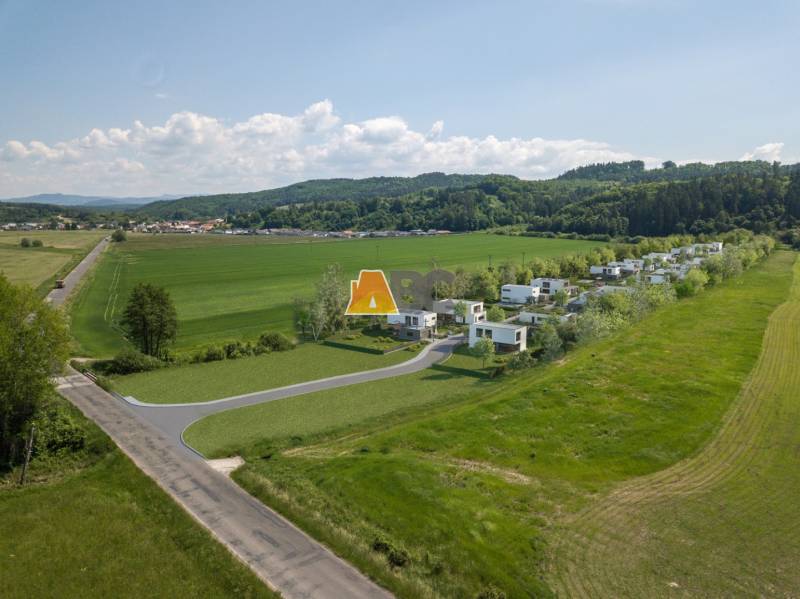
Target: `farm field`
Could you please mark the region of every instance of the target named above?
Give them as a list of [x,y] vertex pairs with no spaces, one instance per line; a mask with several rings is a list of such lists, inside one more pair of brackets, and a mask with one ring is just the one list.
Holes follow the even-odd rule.
[[[232,597],[275,597],[264,584],[176,504],[126,457],[92,424],[87,424],[93,432],[98,454],[92,463],[71,468],[63,464],[63,472],[21,488],[0,486],[0,576],[3,597],[20,599],[32,597]],[[35,466],[32,475],[37,478]]]
[[[52,287],[55,279],[66,274],[109,232],[106,231],[30,231],[26,232],[0,232],[0,272],[4,273],[12,283],[18,284],[23,283],[35,287],[43,297]],[[20,241],[23,237],[42,241],[43,247],[21,248]]]
[[346,275],[355,278],[361,268],[430,270],[433,262],[444,268],[464,267],[468,269],[509,258],[520,261],[524,252],[527,259],[537,256],[547,257],[588,250],[600,244],[582,241],[472,234],[430,237],[352,240],[346,241],[298,240],[279,242],[251,237],[246,240],[225,239],[221,236],[175,236],[129,235],[129,241],[110,248],[98,265],[89,284],[85,286],[74,302],[72,312],[72,331],[85,356],[110,357],[125,344],[117,323],[131,288],[137,283],[145,281],[165,286],[172,295],[178,309],[179,329],[176,350],[183,350],[225,340],[254,338],[267,329],[293,333],[292,302],[295,297],[311,297],[320,274],[331,263],[341,263]]
[[[452,400],[354,426],[328,422],[304,431],[304,419],[255,422],[256,407],[217,415],[188,429],[189,442],[210,454],[241,453],[249,463],[234,475],[238,482],[401,596],[472,596],[499,588],[509,596],[546,596],[563,589],[585,588],[588,597],[620,588],[598,586],[631,575],[630,597],[652,589],[670,592],[672,580],[685,572],[701,592],[723,582],[731,588],[754,589],[756,573],[766,567],[776,595],[788,595],[798,584],[789,561],[798,553],[791,513],[798,480],[789,466],[796,444],[798,399],[796,395],[797,327],[776,343],[775,330],[797,322],[796,308],[775,310],[789,298],[795,253],[778,252],[740,277],[660,310],[612,338],[576,350],[562,362],[535,369],[498,385],[485,385]],[[600,510],[596,527],[569,524],[622,484],[669,468],[717,444],[711,455],[751,454],[740,463],[753,471],[744,482],[731,474],[708,503],[679,493],[659,508],[660,485],[645,486],[643,508],[632,505],[634,531],[619,533],[625,508]],[[581,570],[584,556],[593,569],[571,585],[558,568],[571,549],[579,552],[574,562]],[[754,468],[755,451],[770,451],[783,444],[774,458]],[[741,552],[721,575],[716,568],[718,556]],[[696,530],[711,532],[695,549],[685,549]],[[709,465],[694,480],[708,481],[715,459],[698,458]],[[616,554],[593,550],[617,536]],[[601,571],[622,552],[631,557],[607,572]],[[676,565],[656,587],[659,566],[669,567],[673,558]],[[403,567],[390,567],[386,556],[406,555]],[[727,422],[746,433],[726,439]],[[405,395],[427,393],[410,380]],[[642,544],[643,554],[632,555],[627,540]],[[598,587],[583,586],[597,574]],[[721,441],[707,445],[722,427]],[[759,361],[766,330],[765,354]],[[678,527],[668,524],[677,515]],[[751,422],[753,411],[763,414]],[[575,538],[576,530],[588,538]]]
[[[199,421],[188,428],[184,435],[184,441],[208,457],[226,456],[239,452],[257,456],[271,448],[306,442],[322,434],[336,431],[341,433],[362,426],[364,422],[379,418],[385,425],[387,417],[397,417],[415,409],[423,409],[442,402],[449,402],[480,389],[494,387],[498,382],[489,379],[479,359],[470,355],[463,345],[448,360],[431,368],[409,375],[300,396],[219,413]],[[486,371],[493,366],[487,363]],[[456,384],[459,391],[452,390]]]
[[114,377],[111,381],[115,390],[125,396],[133,396],[138,400],[153,403],[179,403],[207,401],[279,387],[316,379],[389,366],[411,359],[415,354],[405,350],[383,355],[378,355],[329,347],[314,343],[299,344],[294,350],[237,359],[173,367],[154,371]]

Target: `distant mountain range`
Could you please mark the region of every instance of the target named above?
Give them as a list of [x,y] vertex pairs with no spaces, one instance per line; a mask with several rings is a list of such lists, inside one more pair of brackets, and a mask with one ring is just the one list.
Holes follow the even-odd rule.
[[129,197],[95,196],[74,195],[57,193],[52,193],[21,197],[0,199],[0,202],[20,204],[43,204],[74,207],[98,207],[121,208],[135,207],[158,201],[166,201],[178,199],[186,196],[180,195],[165,195],[150,197]]

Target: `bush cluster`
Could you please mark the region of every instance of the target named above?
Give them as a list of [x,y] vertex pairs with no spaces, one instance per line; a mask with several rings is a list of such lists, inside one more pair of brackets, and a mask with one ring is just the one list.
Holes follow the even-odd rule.
[[382,537],[377,537],[373,540],[372,549],[377,552],[385,555],[390,566],[397,568],[405,567],[410,561],[410,555],[403,549],[396,546],[386,539]]
[[192,363],[197,363],[219,361],[227,359],[234,359],[263,354],[275,351],[286,351],[294,348],[293,342],[283,334],[278,332],[266,332],[261,335],[257,343],[237,341],[229,342],[221,346],[217,345],[209,346],[194,353],[189,360]]

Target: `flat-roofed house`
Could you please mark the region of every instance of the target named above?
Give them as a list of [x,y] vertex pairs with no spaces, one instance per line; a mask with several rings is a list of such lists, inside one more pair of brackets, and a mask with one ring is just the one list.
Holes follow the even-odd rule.
[[483,337],[487,337],[493,341],[497,352],[513,352],[522,351],[527,348],[527,327],[522,325],[492,322],[487,321],[470,325],[469,338],[469,347],[473,347],[478,340]]
[[621,267],[612,263],[605,265],[590,266],[590,275],[600,276],[606,279],[616,279],[620,278],[622,271]]
[[501,302],[509,304],[528,304],[537,302],[540,295],[540,287],[532,285],[522,285],[508,284],[501,287]]
[[[458,324],[470,324],[485,320],[485,311],[483,302],[475,300],[453,299],[438,300],[433,302],[432,310],[437,314],[440,323],[450,319]],[[458,303],[463,303],[466,307],[466,315],[462,317],[455,314],[455,308]]]
[[432,337],[436,333],[437,321],[437,313],[429,311],[414,309],[401,309],[398,314],[393,314],[387,315],[387,323],[395,328],[397,337],[401,339],[415,340],[428,339]]

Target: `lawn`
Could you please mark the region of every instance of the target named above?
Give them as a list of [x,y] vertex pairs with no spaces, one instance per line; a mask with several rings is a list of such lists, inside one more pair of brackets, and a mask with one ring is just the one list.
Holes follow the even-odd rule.
[[50,597],[220,597],[275,597],[262,582],[176,504],[150,479],[138,470],[97,428],[75,413],[92,430],[96,444],[105,445],[101,455],[79,467],[65,465],[63,471],[26,487],[0,486],[0,595],[9,598]]
[[[451,402],[482,388],[493,388],[497,382],[489,379],[480,360],[471,356],[463,345],[444,363],[410,375],[330,390],[223,412],[206,418],[190,426],[184,434],[184,441],[208,457],[222,457],[246,450],[249,455],[260,455],[276,447],[304,443],[325,433],[338,432],[343,434],[370,421],[387,422],[387,418],[400,418],[415,410],[424,409],[443,402]],[[397,353],[409,356],[405,350]],[[360,352],[351,352],[357,355],[368,355]]]
[[[564,362],[534,369],[505,383],[470,392],[462,382],[445,381],[446,393],[468,392],[461,398],[407,412],[406,417],[373,418],[360,425],[321,423],[308,432],[303,420],[246,427],[247,417],[235,423],[236,412],[214,416],[229,432],[227,440],[203,430],[203,420],[190,429],[192,442],[212,453],[239,452],[248,459],[248,465],[234,476],[252,493],[273,506],[401,596],[475,597],[479,592],[500,589],[510,597],[551,595],[551,576],[565,520],[585,509],[594,499],[626,481],[661,470],[697,453],[713,437],[758,359],[769,316],[789,295],[795,254],[780,251],[741,277],[659,311],[615,337],[576,350]],[[695,527],[710,517],[718,518],[705,524],[709,529],[729,524],[725,531],[716,531],[720,543],[737,535],[740,549],[746,547],[747,516],[730,525],[736,509],[711,510],[695,514]],[[765,522],[780,527],[778,514],[752,507],[758,493],[759,475],[752,475],[752,492],[741,500]],[[774,355],[771,370],[792,371],[796,349]],[[783,581],[785,594],[792,592],[790,564],[777,565],[773,579]],[[790,417],[781,430],[787,434],[797,428],[792,411],[775,406],[775,418]],[[778,486],[791,476],[779,470],[786,457],[764,472]],[[298,436],[291,451],[263,451],[292,436]],[[400,394],[424,396],[427,392],[411,380]],[[796,486],[771,491],[789,503]],[[404,566],[390,567],[387,556],[409,556]],[[678,554],[689,540],[679,535],[673,540]],[[608,531],[614,534],[628,523],[623,516]],[[796,553],[796,535],[780,546]],[[644,554],[638,564],[648,573],[653,566]],[[798,395],[788,388],[784,392],[796,402]],[[333,433],[313,435],[328,427]],[[623,542],[617,552],[629,550]]]
[[[28,232],[0,232],[0,272],[4,273],[13,284],[24,283],[36,287],[42,297],[51,289],[56,278],[66,275],[107,233],[103,231],[32,231]],[[23,237],[42,241],[43,247],[22,248],[19,244]]]
[[262,237],[149,235],[130,235],[128,241],[110,248],[100,261],[89,284],[84,287],[74,302],[72,310],[72,333],[80,343],[84,356],[109,357],[125,345],[117,323],[132,286],[143,281],[165,286],[175,301],[179,318],[178,351],[225,340],[254,338],[267,329],[293,333],[292,299],[296,297],[311,297],[321,272],[331,263],[340,263],[347,275],[355,278],[360,269],[367,268],[430,270],[434,263],[442,268],[471,268],[512,258],[517,260],[560,255],[565,253],[587,251],[598,244],[592,242],[478,234],[426,237],[334,241],[322,240],[292,240],[280,242]]
[[192,364],[112,378],[113,389],[126,396],[132,396],[141,401],[156,403],[179,403],[208,401],[322,378],[393,365],[413,358],[415,354],[404,350],[385,355],[378,355],[352,350],[330,347],[315,343],[305,343],[298,346],[293,350],[237,359],[197,364]]
[[797,526],[797,498],[800,494],[800,470],[797,466],[800,432],[800,265],[797,261],[791,299],[773,312],[766,332],[761,357],[715,439],[698,454],[674,467],[622,484],[567,522],[552,577],[553,586],[565,597],[712,596],[793,596],[800,587],[800,571],[796,566],[800,550],[800,530]]

